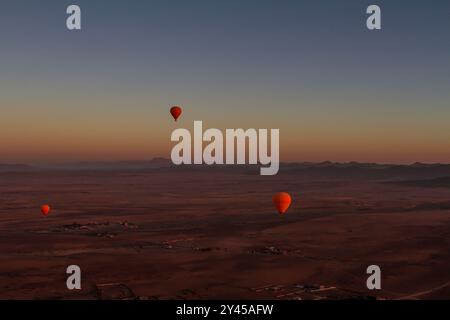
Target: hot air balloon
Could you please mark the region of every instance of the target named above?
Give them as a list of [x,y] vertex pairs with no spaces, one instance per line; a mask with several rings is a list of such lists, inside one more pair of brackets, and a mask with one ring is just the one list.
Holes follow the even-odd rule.
[[41,208],[41,213],[45,216],[47,216],[50,212],[51,209],[49,205],[42,205]]
[[273,196],[273,202],[275,206],[279,213],[280,214],[284,214],[288,209],[291,204],[292,198],[291,200],[291,196],[287,193],[285,192],[281,192],[276,194]]
[[177,106],[173,106],[170,110],[170,112],[176,122],[178,118],[179,118],[182,113],[182,111],[181,107]]

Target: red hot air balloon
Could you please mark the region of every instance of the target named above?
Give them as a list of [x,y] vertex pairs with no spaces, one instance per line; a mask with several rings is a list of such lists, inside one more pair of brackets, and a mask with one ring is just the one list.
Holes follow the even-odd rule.
[[291,204],[292,198],[291,200],[291,196],[287,193],[285,192],[281,192],[276,194],[273,196],[273,202],[276,208],[280,214],[284,214],[288,209]]
[[179,118],[182,113],[182,111],[181,107],[177,106],[173,106],[170,110],[171,115],[172,115],[176,122],[178,118]]
[[49,205],[42,205],[41,208],[41,213],[45,216],[46,216],[50,213],[50,209],[51,210]]

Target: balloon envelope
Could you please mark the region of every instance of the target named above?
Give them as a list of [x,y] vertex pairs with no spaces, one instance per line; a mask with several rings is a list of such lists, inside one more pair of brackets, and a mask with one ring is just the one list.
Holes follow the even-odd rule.
[[41,208],[41,213],[45,216],[47,216],[50,212],[50,206],[48,205],[42,205]]
[[172,115],[176,122],[180,115],[181,115],[182,111],[181,107],[177,106],[173,106],[170,110],[171,115]]
[[291,204],[292,200],[290,195],[288,193],[284,192],[282,192],[275,194],[273,197],[273,202],[276,208],[280,214],[284,214],[288,209]]

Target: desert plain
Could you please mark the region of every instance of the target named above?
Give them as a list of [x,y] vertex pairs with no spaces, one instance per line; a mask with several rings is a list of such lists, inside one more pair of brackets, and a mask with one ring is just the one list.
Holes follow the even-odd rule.
[[[173,167],[169,165],[146,166],[120,165],[68,168],[42,168],[15,166],[0,166],[0,299],[313,299],[450,299],[450,165],[415,165],[338,164],[329,162],[317,164],[282,164],[277,176],[260,176],[257,167]],[[289,192],[294,200],[287,214],[279,215],[272,204],[273,194],[282,191]],[[68,290],[66,286],[66,267],[78,264],[82,273],[82,290]],[[381,290],[367,290],[368,265],[379,265],[382,273]],[[48,203],[52,209],[47,218],[40,213],[40,206]]]

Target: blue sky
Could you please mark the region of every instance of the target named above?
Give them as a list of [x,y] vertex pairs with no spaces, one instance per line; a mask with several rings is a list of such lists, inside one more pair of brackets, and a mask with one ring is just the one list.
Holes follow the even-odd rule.
[[[108,1],[17,1],[3,1],[0,16],[0,38],[2,42],[0,53],[0,143],[4,146],[0,161],[140,159],[168,155],[170,133],[175,125],[167,122],[168,108],[177,103],[185,108],[183,127],[191,127],[193,120],[203,120],[207,126],[222,128],[247,127],[280,129],[282,160],[410,162],[450,162],[450,133],[447,127],[450,114],[450,1],[310,1],[220,0]],[[82,10],[82,31],[70,32],[65,27],[65,9],[70,4],[79,4]],[[366,9],[369,4],[378,4],[382,9],[382,31],[366,30]]]

